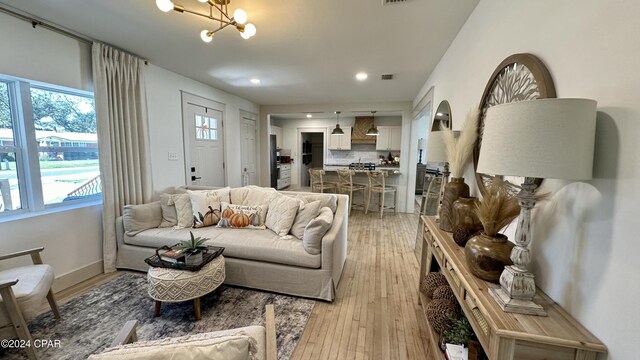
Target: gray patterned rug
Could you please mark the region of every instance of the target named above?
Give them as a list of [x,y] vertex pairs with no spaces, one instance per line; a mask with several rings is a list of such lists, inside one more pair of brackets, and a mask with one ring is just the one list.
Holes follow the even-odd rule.
[[[125,273],[117,278],[61,306],[62,320],[56,321],[50,311],[28,322],[33,339],[46,340],[61,340],[61,347],[43,348],[37,350],[41,359],[71,360],[84,359],[91,354],[100,351],[110,344],[119,330],[127,320],[139,320],[138,336],[141,341],[255,325],[264,325],[264,308],[266,304],[274,304],[275,310],[278,353],[278,359],[289,359],[303,331],[315,301],[277,294],[223,285],[213,292],[201,298],[202,319],[196,322],[192,301],[177,303],[162,303],[161,317],[153,318],[153,300],[147,295],[145,274]],[[21,351],[0,348],[0,359],[26,359],[26,355]]]

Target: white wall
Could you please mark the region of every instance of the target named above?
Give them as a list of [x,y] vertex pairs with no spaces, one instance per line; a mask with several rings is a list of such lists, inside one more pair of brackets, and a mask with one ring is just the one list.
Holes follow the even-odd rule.
[[[147,100],[149,118],[151,157],[154,190],[161,190],[166,188],[185,184],[184,151],[183,145],[182,128],[181,90],[215,101],[225,104],[224,122],[225,150],[227,186],[242,186],[241,149],[241,119],[240,110],[258,114],[259,108],[256,104],[244,99],[151,64],[145,68]],[[172,150],[179,154],[178,161],[168,161],[168,154]],[[260,149],[260,139],[258,139],[257,149]]]
[[[640,174],[637,139],[640,131],[640,75],[637,64],[640,53],[640,43],[635,38],[640,32],[640,23],[637,19],[640,3],[631,1],[565,0],[516,1],[484,1],[479,4],[417,96],[416,101],[434,85],[434,104],[446,99],[451,103],[455,129],[460,129],[468,109],[475,107],[494,68],[507,56],[515,53],[526,52],[536,55],[546,64],[553,78],[558,97],[580,97],[597,99],[598,103],[597,137],[593,180],[585,183],[572,183],[546,179],[541,190],[551,192],[552,200],[539,204],[534,216],[533,241],[534,272],[538,285],[608,346],[610,359],[637,359],[637,347],[632,336],[640,332],[640,313],[637,309],[637,300],[640,296],[640,279],[638,275],[637,224],[640,213],[638,205]],[[466,176],[468,183],[475,184],[470,169]]]
[[[0,254],[42,246],[46,247],[41,258],[52,266],[56,275],[56,289],[60,289],[93,276],[101,272],[102,244],[101,204],[77,209],[40,215],[18,220],[0,221]],[[88,44],[82,43],[42,28],[32,29],[31,24],[7,15],[0,13],[0,53],[0,73],[6,75],[84,90],[91,90],[90,48]],[[30,257],[26,257],[13,261],[0,261],[0,268],[12,267],[18,264],[30,264]]]
[[[260,139],[266,139],[269,131],[270,114],[305,114],[309,112],[329,113],[335,111],[341,111],[345,114],[350,112],[354,109],[375,109],[380,112],[396,112],[401,114],[402,138],[401,154],[409,154],[410,142],[405,140],[410,138],[412,115],[410,102],[390,102],[386,103],[323,104],[301,105],[272,105],[260,107]],[[398,182],[398,210],[404,212],[414,212],[415,164],[410,160],[400,162],[400,174]],[[284,148],[289,148],[293,151],[297,151],[297,127],[322,127],[335,126],[335,119],[305,119],[299,120],[277,120],[278,123],[291,128],[284,131]],[[270,183],[269,174],[269,162],[268,145],[267,141],[262,141],[261,154],[261,184],[268,187]],[[340,123],[345,126],[349,126],[353,123],[354,118],[340,116]],[[292,168],[292,182],[299,180],[299,168],[294,164]],[[410,167],[413,167],[413,176],[409,182],[410,174]],[[379,124],[376,116],[376,125],[382,124],[386,119],[381,119]]]

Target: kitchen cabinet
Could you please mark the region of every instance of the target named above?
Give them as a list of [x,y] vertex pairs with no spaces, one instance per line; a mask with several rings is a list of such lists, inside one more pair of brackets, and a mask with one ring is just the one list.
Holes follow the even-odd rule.
[[331,133],[334,127],[329,127],[327,131],[328,131],[328,150],[351,150],[351,126],[345,126],[340,128],[344,131],[344,135],[332,135]]
[[291,165],[289,164],[281,164],[279,168],[279,177],[277,181],[277,189],[280,190],[290,186],[291,182]]
[[376,145],[376,150],[394,150],[399,151],[401,148],[401,126],[378,126],[379,135],[377,136]]
[[282,127],[272,125],[270,133],[276,135],[276,147],[279,149],[283,148],[283,131]]

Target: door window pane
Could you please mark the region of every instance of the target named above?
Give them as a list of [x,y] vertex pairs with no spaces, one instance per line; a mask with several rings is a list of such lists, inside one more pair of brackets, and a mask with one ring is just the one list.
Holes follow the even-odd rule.
[[218,140],[218,124],[217,119],[205,116],[197,115],[195,117],[196,139],[201,140]]
[[16,164],[16,152],[17,148],[13,131],[12,110],[8,84],[0,81],[0,212],[15,210],[21,209],[20,186],[19,188],[18,173]]
[[44,203],[46,205],[88,197],[101,198],[101,189],[99,176],[98,147],[94,106],[92,98],[58,92],[49,89],[31,88],[31,95],[39,160]]

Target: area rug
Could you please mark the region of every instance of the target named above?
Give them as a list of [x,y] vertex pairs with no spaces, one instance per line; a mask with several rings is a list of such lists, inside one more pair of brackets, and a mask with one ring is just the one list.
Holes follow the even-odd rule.
[[[278,355],[278,359],[289,359],[303,331],[315,302],[310,300],[248,289],[223,285],[211,293],[201,298],[202,320],[195,321],[193,301],[178,303],[163,303],[160,317],[153,318],[154,301],[147,294],[147,284],[145,274],[126,273],[61,306],[61,320],[56,320],[50,310],[29,322],[29,327],[34,340],[60,340],[60,346],[44,347],[37,350],[41,359],[71,360],[82,359],[107,347],[127,320],[138,320],[139,324],[137,333],[140,340],[150,340],[255,325],[264,325],[264,309],[266,304],[274,304],[275,309]],[[23,351],[0,348],[0,359],[28,359]]]

